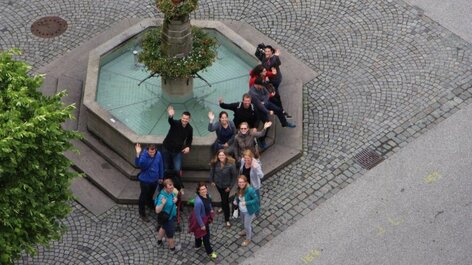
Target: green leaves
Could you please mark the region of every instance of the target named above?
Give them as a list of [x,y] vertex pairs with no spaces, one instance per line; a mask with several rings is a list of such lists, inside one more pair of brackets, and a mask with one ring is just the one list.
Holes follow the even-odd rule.
[[25,63],[13,60],[12,56],[19,54],[18,49],[0,53],[0,208],[0,264],[12,264],[23,251],[30,254],[36,253],[36,244],[47,245],[50,240],[59,238],[64,229],[57,221],[66,217],[70,211],[70,207],[67,202],[73,199],[69,189],[70,181],[75,175],[69,171],[70,161],[62,154],[71,147],[70,141],[81,137],[77,132],[66,131],[61,128],[61,124],[70,117],[73,106],[64,106],[60,99],[65,95],[63,92],[51,97],[46,97],[37,90],[42,83],[43,76],[29,76],[27,71],[31,68]]
[[166,57],[162,50],[160,38],[161,38],[161,28],[149,30],[145,35],[142,42],[143,51],[138,56],[140,62],[144,63],[150,72],[159,74],[163,79],[188,78],[194,75],[199,71],[204,69],[212,64],[216,58],[217,41],[207,33],[196,27],[192,27],[192,35],[193,37],[192,50],[185,58],[170,58]]

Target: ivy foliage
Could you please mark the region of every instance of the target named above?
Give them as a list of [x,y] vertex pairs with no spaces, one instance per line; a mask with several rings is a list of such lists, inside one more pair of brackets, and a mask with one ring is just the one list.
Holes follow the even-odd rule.
[[43,75],[29,76],[30,66],[23,62],[12,59],[21,53],[17,50],[12,50],[5,52],[0,52],[0,264],[12,264],[23,251],[31,255],[35,254],[37,244],[47,246],[50,240],[59,239],[65,227],[58,221],[67,216],[71,209],[68,203],[72,198],[70,190],[70,181],[76,174],[69,172],[70,162],[62,153],[71,148],[70,140],[80,138],[79,132],[65,131],[60,125],[67,119],[72,118],[73,105],[64,106],[60,99],[66,94],[62,92],[50,97],[43,96],[38,90],[43,80]]
[[[198,0],[184,0],[180,1],[180,3],[175,3],[171,0],[156,0],[156,5],[159,10],[165,15],[165,18],[169,20],[190,14],[192,12],[197,9],[198,5]],[[179,1],[175,1],[175,2],[179,2]]]
[[167,57],[162,49],[161,40],[161,33],[162,27],[159,28],[151,29],[143,36],[142,45],[143,50],[139,55],[139,62],[144,63],[150,72],[154,74],[158,74],[163,78],[167,79],[186,78],[193,76],[199,71],[204,69],[209,66],[215,61],[217,54],[217,40],[201,29],[197,27],[192,27],[192,36],[193,40],[192,47],[192,51],[186,56],[182,58],[172,57]]

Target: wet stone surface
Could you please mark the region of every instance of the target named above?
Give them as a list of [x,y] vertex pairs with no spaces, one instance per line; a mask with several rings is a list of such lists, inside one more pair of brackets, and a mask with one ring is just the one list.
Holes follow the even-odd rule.
[[[352,1],[248,0],[207,0],[200,3],[200,8],[192,17],[202,19],[231,19],[245,21],[273,39],[307,64],[320,72],[319,76],[304,86],[303,156],[263,183],[262,194],[263,213],[255,222],[254,242],[247,248],[240,248],[242,240],[236,237],[238,230],[236,224],[230,229],[224,228],[222,217],[218,217],[212,227],[212,237],[215,249],[220,255],[219,264],[235,264],[249,256],[312,210],[358,178],[366,171],[355,160],[354,156],[369,147],[386,159],[414,139],[471,102],[472,88],[472,46],[413,8],[400,1]],[[165,249],[157,248],[153,223],[144,225],[138,217],[136,206],[117,206],[98,218],[92,216],[79,205],[74,203],[74,211],[66,221],[69,229],[61,241],[53,242],[50,249],[41,249],[35,258],[23,257],[18,264],[197,264],[212,264],[202,250],[197,253],[192,249],[193,238],[185,231],[176,235],[184,250],[173,256]],[[48,63],[119,21],[127,18],[160,16],[150,2],[134,1],[63,1],[61,5],[51,0],[30,2],[19,1],[0,4],[2,8],[0,43],[2,49],[17,47],[24,51],[23,58],[37,68]],[[63,35],[53,39],[38,39],[29,32],[32,21],[47,15],[59,15],[69,22],[69,28]],[[281,89],[290,90],[283,83]]]

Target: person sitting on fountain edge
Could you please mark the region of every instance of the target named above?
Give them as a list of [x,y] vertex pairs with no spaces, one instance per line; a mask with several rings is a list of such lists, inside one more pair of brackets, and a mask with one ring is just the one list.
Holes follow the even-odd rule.
[[189,123],[191,118],[191,114],[187,111],[183,112],[180,120],[172,119],[175,113],[174,108],[170,105],[167,110],[168,114],[168,120],[170,127],[168,132],[163,142],[162,148],[166,170],[173,170],[177,172],[181,172],[183,156],[184,154],[188,154],[190,151],[193,139],[193,128]]
[[223,98],[219,97],[218,101],[221,108],[231,110],[234,112],[234,116],[233,121],[237,129],[242,122],[247,122],[251,128],[256,128],[258,124],[259,118],[258,112],[254,106],[251,102],[251,96],[246,93],[242,97],[242,101],[240,102],[228,103],[224,103]]
[[282,127],[292,128],[296,128],[296,125],[288,122],[286,118],[282,109],[275,104],[269,100],[270,94],[265,87],[264,81],[259,77],[255,81],[251,87],[249,93],[252,99],[252,102],[256,107],[258,111],[261,115],[261,119],[264,123],[269,120],[269,115],[275,114],[278,118],[281,123]]

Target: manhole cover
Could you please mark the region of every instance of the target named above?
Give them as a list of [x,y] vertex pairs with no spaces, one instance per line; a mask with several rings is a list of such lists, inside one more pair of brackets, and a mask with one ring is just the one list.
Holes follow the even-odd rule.
[[354,157],[355,161],[359,164],[364,168],[367,169],[371,169],[384,160],[384,158],[378,154],[378,153],[373,150],[368,148],[362,151]]
[[68,26],[66,21],[63,19],[59,17],[55,16],[50,16],[46,17],[40,18],[31,25],[31,32],[36,36],[43,38],[50,38],[55,37],[60,35],[66,31]]

